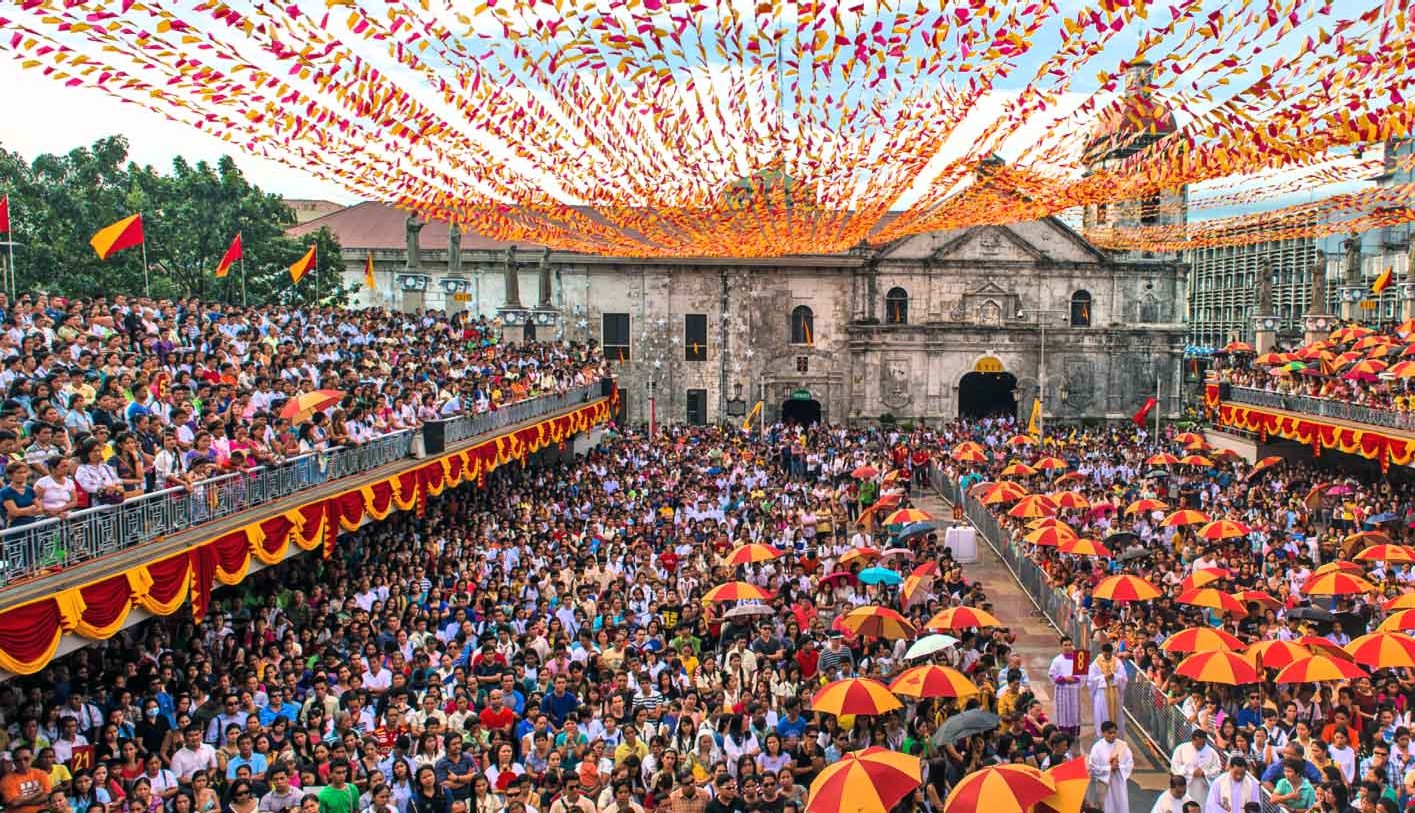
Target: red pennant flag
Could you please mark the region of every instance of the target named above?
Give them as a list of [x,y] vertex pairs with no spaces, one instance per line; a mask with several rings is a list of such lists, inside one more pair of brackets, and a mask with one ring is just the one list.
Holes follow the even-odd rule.
[[1157,405],[1157,399],[1153,397],[1149,397],[1139,411],[1132,416],[1132,421],[1139,427],[1143,427],[1149,414]]
[[0,196],[0,234],[4,234],[8,235],[10,232],[9,206],[8,195]]
[[142,244],[144,240],[142,219],[140,213],[120,220],[101,229],[91,238],[90,243],[95,250],[100,260],[105,260],[114,254],[125,249]]
[[241,234],[238,232],[220,261],[215,271],[216,278],[224,278],[229,273],[231,266],[243,257]]
[[311,245],[305,255],[295,263],[289,267],[289,272],[293,283],[299,283],[303,276],[315,265],[316,257],[316,245]]

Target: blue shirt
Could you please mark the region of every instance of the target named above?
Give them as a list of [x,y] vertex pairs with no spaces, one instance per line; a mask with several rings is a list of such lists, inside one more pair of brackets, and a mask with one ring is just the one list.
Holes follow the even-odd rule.
[[806,729],[807,723],[806,719],[802,716],[798,716],[797,720],[793,722],[788,716],[783,716],[778,720],[776,731],[783,739],[794,734],[799,738],[804,735]]
[[258,752],[253,752],[249,760],[239,755],[230,759],[227,768],[227,777],[228,781],[236,779],[237,769],[243,765],[248,765],[253,775],[260,775],[266,772],[268,763],[266,757]]
[[579,699],[572,693],[567,691],[562,697],[553,690],[543,697],[540,710],[547,714],[555,728],[562,727],[565,721],[579,706]]

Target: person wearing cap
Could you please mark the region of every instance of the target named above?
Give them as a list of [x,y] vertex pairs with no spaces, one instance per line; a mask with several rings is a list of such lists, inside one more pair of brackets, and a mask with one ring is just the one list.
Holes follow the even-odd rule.
[[1187,794],[1191,799],[1200,800],[1207,798],[1211,781],[1218,777],[1223,771],[1223,761],[1217,750],[1212,747],[1208,740],[1208,734],[1205,730],[1196,728],[1192,731],[1188,742],[1180,743],[1173,751],[1170,762],[1170,773],[1174,776],[1184,777],[1187,783]]

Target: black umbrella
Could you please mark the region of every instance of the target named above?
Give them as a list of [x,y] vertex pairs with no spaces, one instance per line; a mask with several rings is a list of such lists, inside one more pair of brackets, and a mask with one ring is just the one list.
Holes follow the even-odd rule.
[[1123,551],[1114,558],[1118,561],[1131,561],[1137,559],[1145,558],[1154,555],[1154,551],[1142,548],[1140,549],[1128,549]]
[[1146,473],[1145,477],[1153,479],[1163,478],[1167,478],[1170,476],[1169,472],[1157,469]]
[[1124,546],[1131,542],[1139,542],[1139,538],[1137,534],[1127,531],[1122,531],[1108,535],[1104,540],[1106,547],[1112,550],[1120,549]]
[[939,745],[954,743],[967,737],[996,730],[1001,722],[998,715],[979,709],[972,709],[948,718],[935,735],[934,742]]
[[937,530],[936,526],[929,522],[916,522],[903,527],[896,537],[901,541],[912,537],[932,532]]
[[1337,618],[1330,612],[1316,607],[1308,606],[1295,608],[1288,613],[1288,618],[1300,620],[1311,621],[1315,623],[1333,623]]

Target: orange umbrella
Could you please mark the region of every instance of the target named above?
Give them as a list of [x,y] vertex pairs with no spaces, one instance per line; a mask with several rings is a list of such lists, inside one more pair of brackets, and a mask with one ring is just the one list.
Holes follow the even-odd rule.
[[1204,524],[1210,522],[1210,517],[1202,512],[1191,509],[1181,509],[1173,512],[1165,517],[1160,524],[1165,527],[1175,527]]
[[1237,598],[1230,594],[1214,588],[1199,588],[1181,593],[1175,601],[1181,603],[1233,613],[1240,615],[1246,615],[1247,609]]
[[918,573],[917,571],[905,577],[900,590],[901,606],[907,608],[916,598],[918,591],[930,585],[935,577],[932,573],[922,574]]
[[906,508],[896,510],[887,516],[885,520],[885,525],[894,525],[905,524],[928,521],[934,518],[931,514],[916,508]]
[[1050,499],[1044,495],[1033,494],[1022,498],[1006,513],[1010,516],[1020,518],[1040,517],[1054,514],[1057,509]]
[[1213,466],[1213,461],[1203,455],[1191,454],[1180,459],[1179,463],[1183,465],[1208,468]]
[[972,628],[993,627],[999,627],[1003,626],[1002,622],[990,613],[982,610],[964,606],[944,609],[933,616],[924,626],[929,630],[959,630]]
[[981,444],[975,441],[967,440],[959,443],[953,449],[954,453],[962,451],[972,451],[983,452],[984,448]]
[[866,464],[855,468],[851,473],[852,477],[859,479],[871,479],[879,475],[879,469],[875,466]]
[[[1387,373],[1393,377],[1402,379],[1415,377],[1415,362],[1408,358],[1392,365],[1387,369]],[[1415,345],[1410,346],[1415,348]]]
[[930,664],[910,668],[903,671],[889,683],[890,690],[897,694],[916,699],[931,698],[959,698],[968,697],[978,693],[978,688],[961,672],[951,667]]
[[1175,673],[1201,682],[1234,685],[1248,684],[1262,682],[1263,676],[1247,655],[1225,650],[1199,652],[1188,656],[1176,666]]
[[1108,577],[1099,582],[1093,591],[1093,597],[1118,602],[1148,601],[1157,598],[1161,595],[1160,591],[1150,583],[1136,576],[1126,574]]
[[1075,510],[1091,508],[1091,502],[1085,497],[1079,493],[1074,491],[1062,491],[1048,495],[1056,506],[1061,509]]
[[1181,586],[1182,591],[1194,590],[1225,579],[1231,578],[1233,574],[1225,568],[1202,568],[1194,571],[1182,581]]
[[1036,813],[1080,813],[1090,779],[1085,757],[1078,757],[1047,769],[1045,773],[1052,777],[1056,788],[1053,794],[1036,803]]
[[1028,529],[1035,530],[1045,528],[1059,528],[1064,531],[1069,531],[1075,533],[1074,528],[1064,520],[1054,517],[1043,517],[1030,520],[1027,524]]
[[1093,539],[1071,539],[1060,542],[1057,546],[1059,551],[1066,554],[1082,556],[1091,556],[1101,558],[1110,558],[1113,554],[1100,542]]
[[1381,530],[1364,530],[1342,537],[1342,547],[1354,546],[1359,543],[1367,545],[1378,545],[1391,544],[1393,541],[1389,534]]
[[891,693],[886,685],[878,681],[865,678],[848,678],[829,683],[814,694],[811,703],[812,710],[835,715],[880,715],[899,709],[903,704]]
[[1304,588],[1304,592],[1311,595],[1350,595],[1370,593],[1376,591],[1376,587],[1364,578],[1353,573],[1337,571],[1313,576]]
[[1252,532],[1246,525],[1232,520],[1220,519],[1208,523],[1199,529],[1198,534],[1201,538],[1212,541],[1218,541],[1224,539],[1242,538]]
[[914,626],[895,610],[879,606],[863,606],[846,613],[841,619],[841,624],[853,634],[874,638],[896,640],[914,637],[916,633]]
[[1256,662],[1269,669],[1280,669],[1289,665],[1294,662],[1311,657],[1312,653],[1309,649],[1291,641],[1271,640],[1264,640],[1251,645],[1246,651]]
[[1270,456],[1259,460],[1247,474],[1245,479],[1250,479],[1259,473],[1273,467],[1282,462],[1282,458],[1278,456]]
[[873,548],[866,547],[849,550],[838,559],[838,564],[842,566],[858,559],[868,559],[880,556],[881,552]]
[[1032,766],[1013,763],[986,767],[965,776],[955,785],[945,801],[943,813],[1029,813],[1036,803],[1051,796],[1055,790],[1055,780]]
[[726,560],[728,564],[739,565],[773,560],[785,555],[785,551],[763,544],[751,543],[737,547],[731,552]]
[[1048,456],[1040,459],[1034,464],[1034,468],[1041,471],[1048,471],[1063,470],[1067,468],[1067,463],[1059,458],[1052,456]]
[[1179,631],[1165,639],[1160,648],[1169,653],[1188,653],[1243,649],[1243,643],[1236,637],[1220,629],[1209,627],[1196,627]]
[[1014,447],[1020,447],[1035,444],[1035,439],[1027,435],[1020,435],[1015,435],[1006,441],[1007,445]]
[[1323,655],[1313,655],[1312,657],[1297,661],[1280,670],[1274,679],[1278,683],[1297,683],[1322,682],[1351,679],[1368,676],[1366,671],[1352,662]]
[[859,751],[845,753],[839,760],[824,767],[809,787],[809,798],[803,813],[886,813],[922,784],[922,767],[919,758],[901,752],[875,746]]
[[1403,633],[1382,631],[1363,635],[1350,642],[1344,648],[1357,662],[1373,668],[1415,668],[1415,638]]
[[1283,605],[1280,601],[1266,592],[1257,590],[1244,590],[1234,594],[1237,599],[1245,604],[1254,603],[1258,604],[1261,609],[1278,609]]
[[1060,526],[1054,526],[1033,530],[1023,538],[1028,543],[1040,546],[1059,547],[1061,543],[1077,539],[1077,534],[1068,527]]
[[1054,481],[1056,485],[1067,485],[1073,483],[1085,482],[1087,478],[1086,475],[1073,471],[1064,474],[1060,476]]
[[1196,442],[1202,442],[1205,438],[1201,435],[1194,432],[1184,432],[1175,437],[1175,442],[1181,444],[1186,444]]
[[1186,445],[1185,450],[1190,452],[1205,451],[1211,451],[1214,447],[1206,441],[1197,441]]
[[1408,562],[1415,561],[1415,549],[1405,545],[1389,544],[1376,544],[1363,549],[1354,558],[1361,561]]
[[1023,463],[1012,463],[1004,468],[1000,473],[1001,477],[1024,476],[1036,475],[1036,470],[1030,466]]
[[1270,352],[1259,355],[1253,359],[1253,365],[1270,366],[1283,363],[1288,360],[1285,354]]
[[1156,453],[1145,460],[1147,464],[1153,466],[1161,466],[1176,465],[1180,462],[1179,458],[1172,454],[1168,453]]
[[987,505],[1015,502],[1027,495],[1026,489],[1015,483],[1009,482],[991,484],[978,495],[979,501]]
[[1249,343],[1241,341],[1232,341],[1224,346],[1223,350],[1229,353],[1249,353],[1254,352],[1254,347]]
[[1306,635],[1296,639],[1296,643],[1306,647],[1315,654],[1319,654],[1338,659],[1351,661],[1353,656],[1326,636],[1313,635]]
[[[1377,628],[1381,631],[1402,631],[1415,630],[1415,608],[1409,609],[1398,609],[1385,618]],[[1406,594],[1396,599],[1396,601],[1415,594]]]
[[1353,366],[1347,373],[1354,374],[1360,374],[1377,376],[1384,372],[1388,365],[1381,360],[1368,358],[1360,361]]
[[764,600],[772,598],[772,593],[747,582],[741,581],[734,581],[712,587],[704,596],[703,600],[709,602],[716,602],[746,600]]
[[1124,514],[1131,515],[1167,510],[1168,505],[1161,500],[1150,498],[1137,499],[1125,508]]
[[969,449],[956,451],[951,455],[955,461],[962,463],[986,463],[988,459],[986,455],[980,451]]
[[311,419],[314,413],[319,412],[339,404],[347,394],[341,390],[323,389],[298,394],[286,400],[279,413],[280,417],[290,420],[292,424],[299,425]]
[[1325,575],[1329,573],[1342,572],[1358,575],[1364,575],[1365,571],[1364,567],[1354,562],[1343,560],[1338,560],[1321,565],[1313,572],[1313,577]]

